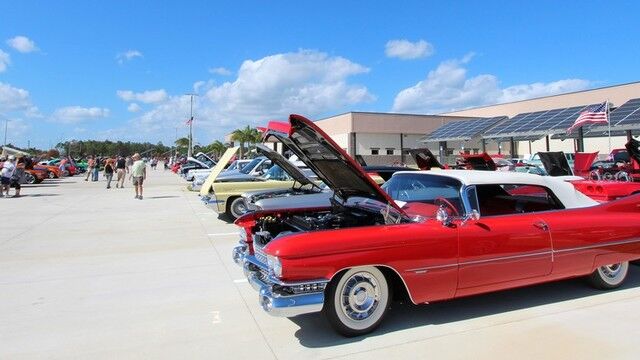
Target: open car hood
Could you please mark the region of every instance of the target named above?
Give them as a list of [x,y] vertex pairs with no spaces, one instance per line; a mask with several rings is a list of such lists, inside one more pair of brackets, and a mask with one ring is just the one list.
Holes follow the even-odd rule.
[[626,148],[630,158],[634,160],[637,164],[640,164],[640,141],[637,140],[632,138],[630,141],[625,144],[625,148]]
[[200,196],[207,196],[209,193],[213,184],[218,176],[224,169],[239,149],[239,147],[231,147],[233,148],[228,148],[225,152],[220,158],[216,165],[214,166],[209,175],[203,184],[200,190]]
[[277,152],[261,144],[256,144],[256,150],[262,155],[266,157],[271,160],[273,164],[278,165],[296,181],[301,184],[304,185],[312,184],[313,182],[309,179],[294,165],[283,156]]
[[271,121],[264,133],[264,140],[274,137],[284,144],[294,153],[344,202],[351,197],[361,197],[373,199],[388,205],[398,210],[401,214],[406,215],[394,201],[371,179],[360,165],[353,159],[323,131],[311,121],[299,115],[292,114],[289,118],[289,123]]
[[574,159],[574,173],[579,174],[584,173],[589,171],[594,161],[597,157],[599,152],[590,153],[576,152]]
[[565,152],[539,152],[538,154],[547,174],[551,176],[568,176],[573,175],[572,169],[571,169],[564,153]]
[[491,157],[486,153],[482,153],[480,154],[461,154],[461,156],[464,160],[466,166],[474,170],[494,171],[498,168],[495,163]]
[[412,156],[418,167],[422,170],[429,170],[433,168],[445,168],[439,162],[432,152],[427,148],[419,148],[417,149],[413,149],[409,150],[409,154]]

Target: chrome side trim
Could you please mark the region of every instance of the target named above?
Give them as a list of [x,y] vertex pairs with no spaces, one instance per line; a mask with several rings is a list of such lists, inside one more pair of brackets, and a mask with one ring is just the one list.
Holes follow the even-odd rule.
[[489,259],[478,260],[463,262],[458,263],[461,266],[466,265],[470,265],[483,263],[508,260],[522,258],[539,256],[546,255],[551,255],[553,251],[549,250],[549,251],[540,252],[524,254],[515,255],[502,257],[498,257]]
[[636,239],[625,240],[599,244],[590,245],[579,247],[563,249],[558,250],[554,250],[555,253],[561,253],[575,251],[585,250],[595,248],[613,246],[618,245],[622,245],[636,242],[640,242],[640,238],[636,238]]
[[406,272],[425,273],[431,270],[443,269],[445,268],[456,267],[459,265],[456,263],[452,264],[449,264],[432,266],[408,269],[404,271]]
[[426,273],[431,270],[443,269],[444,268],[484,263],[498,261],[529,257],[545,255],[551,255],[553,261],[555,254],[575,251],[586,250],[596,248],[627,244],[631,243],[640,242],[640,237],[639,239],[635,239],[620,241],[597,244],[579,247],[556,250],[517,255],[502,257],[456,263],[441,265],[408,269],[404,272],[412,272],[422,274]]

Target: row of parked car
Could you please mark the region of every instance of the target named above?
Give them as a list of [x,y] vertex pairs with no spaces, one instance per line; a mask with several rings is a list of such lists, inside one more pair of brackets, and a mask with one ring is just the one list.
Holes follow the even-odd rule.
[[[25,168],[24,183],[29,184],[38,184],[47,179],[54,179],[68,176],[72,176],[86,171],[86,163],[77,162],[72,159],[64,158],[56,158],[48,160],[43,160],[35,162],[32,158],[26,156],[23,161],[25,162]],[[0,161],[0,166],[3,164]]]
[[[237,149],[229,149],[211,170],[199,189],[202,200],[216,211],[234,219],[239,228],[239,242],[232,252],[232,259],[242,267],[249,283],[258,293],[258,304],[273,316],[291,317],[321,311],[335,329],[345,336],[364,335],[379,326],[393,300],[399,298],[421,304],[574,277],[586,277],[593,286],[603,289],[619,288],[627,277],[630,262],[640,260],[640,184],[628,181],[607,181],[577,176],[563,154],[540,154],[547,176],[514,171],[494,171],[485,154],[467,157],[454,166],[441,166],[428,150],[415,151],[414,159],[420,169],[361,166],[312,122],[298,115],[291,115],[287,123],[271,122],[264,130],[264,141],[280,141],[295,157],[289,159],[261,145],[257,149],[271,164],[270,168],[249,179],[225,178],[225,168]],[[631,156],[637,156],[638,142],[630,142],[627,147]],[[614,187],[625,191],[612,196]]]

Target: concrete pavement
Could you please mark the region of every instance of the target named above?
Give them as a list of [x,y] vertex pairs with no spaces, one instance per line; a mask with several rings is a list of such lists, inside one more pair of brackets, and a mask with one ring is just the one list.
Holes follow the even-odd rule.
[[366,358],[509,359],[638,358],[637,340],[640,336],[640,267],[633,266],[626,285],[621,290],[606,292],[593,290],[578,279],[422,306],[395,303],[379,330],[366,337],[346,339],[335,334],[320,315],[307,315],[292,319],[273,318],[263,312],[257,304],[257,294],[245,281],[241,270],[231,260],[230,253],[237,240],[235,225],[224,222],[201,204],[196,194],[187,191],[185,182],[167,170],[150,171],[143,201],[136,200],[129,182],[127,188],[106,190],[104,182],[93,183],[76,176],[24,188],[24,199],[0,199],[3,220],[0,229],[0,359],[139,358],[291,359]]

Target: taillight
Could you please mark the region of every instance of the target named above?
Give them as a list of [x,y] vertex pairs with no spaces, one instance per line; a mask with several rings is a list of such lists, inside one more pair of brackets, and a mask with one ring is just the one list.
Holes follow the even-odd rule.
[[596,186],[596,189],[595,187],[596,192],[601,193],[603,193],[603,189],[602,186]]

